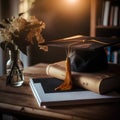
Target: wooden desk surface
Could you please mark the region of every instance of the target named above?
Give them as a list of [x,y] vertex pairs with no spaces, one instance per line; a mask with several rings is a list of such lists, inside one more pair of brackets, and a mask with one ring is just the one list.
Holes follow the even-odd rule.
[[[27,76],[25,77],[25,81],[23,85],[23,86],[15,88],[15,87],[6,86],[5,82],[6,80],[6,76],[2,76],[1,78],[0,76],[0,113],[3,112],[1,113],[16,115],[23,115],[32,117],[36,118],[53,119],[66,119],[86,120],[116,120],[120,119],[120,102],[118,102],[99,104],[83,105],[67,106],[51,107],[47,108],[39,107],[37,103],[35,98],[34,98],[33,94],[29,85],[29,77]],[[43,65],[41,65],[41,75],[42,77],[47,76],[44,74],[45,68],[44,70]]]

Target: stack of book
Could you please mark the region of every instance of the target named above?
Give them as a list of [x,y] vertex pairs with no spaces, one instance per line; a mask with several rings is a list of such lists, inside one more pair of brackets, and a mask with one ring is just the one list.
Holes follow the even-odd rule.
[[[108,69],[105,70],[100,72],[88,73],[72,72],[72,75],[73,89],[72,89],[68,91],[55,91],[55,88],[59,86],[63,81],[64,83],[66,73],[65,66],[65,61],[61,61],[56,63],[50,64],[47,65],[45,70],[46,76],[44,75],[43,77],[43,67],[40,67],[40,71],[38,66],[37,68],[37,75],[39,74],[41,75],[37,78],[31,78],[30,83],[31,88],[35,97],[37,101],[40,106],[51,106],[62,105],[83,104],[97,103],[104,102],[114,102],[120,100],[120,96],[117,92],[120,88],[120,76],[119,78],[120,70],[120,66],[118,65],[109,65]],[[67,38],[60,39],[52,42],[49,46],[55,46],[59,47],[68,48],[69,45],[74,43],[74,46],[71,48],[74,50],[78,49],[87,50],[94,50],[105,47],[110,46],[114,44],[116,44],[120,42],[118,39],[97,38],[85,36],[77,35],[78,36],[74,36]],[[31,73],[35,74],[35,70],[31,68]]]
[[88,104],[110,102],[115,102],[120,100],[120,94],[116,92],[116,91],[120,89],[120,79],[119,74],[118,76],[120,70],[120,66],[109,65],[108,69],[104,71],[97,73],[80,73],[72,72],[72,76],[75,87],[72,89],[68,91],[55,91],[54,89],[62,83],[65,77],[65,61],[60,61],[60,62],[49,64],[46,69],[46,77],[42,78],[43,77],[35,78],[31,78],[30,81],[30,85],[34,95],[40,107],[41,106],[50,106],[67,105],[84,104]]

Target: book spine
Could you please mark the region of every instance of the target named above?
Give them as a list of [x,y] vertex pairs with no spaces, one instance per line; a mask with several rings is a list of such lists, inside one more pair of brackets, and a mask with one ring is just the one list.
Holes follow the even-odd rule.
[[115,6],[114,11],[114,15],[113,19],[114,17],[113,22],[113,26],[117,26],[118,24],[118,18],[119,14],[118,10],[119,12],[119,7],[117,6]]
[[118,51],[113,51],[112,54],[112,63],[117,64],[118,64]]
[[108,63],[109,62],[111,62],[111,47],[109,46],[110,47],[106,47],[105,49],[107,56]]
[[110,1],[105,1],[104,5],[105,3],[104,7],[104,11],[103,20],[103,24],[104,26],[108,26],[108,23],[109,19],[108,21],[109,17],[110,7]]
[[111,6],[110,12],[110,16],[109,25],[112,26],[113,26],[114,13],[114,6]]
[[81,75],[82,76],[78,75],[73,75],[74,84],[81,87],[94,92],[97,93],[101,94],[100,91],[100,84],[102,80],[103,79],[91,76],[87,76]]
[[[100,83],[102,80],[102,78],[98,76],[85,75],[81,73],[80,75],[80,73],[78,74],[73,72],[72,75],[73,83],[78,86],[94,92],[101,94],[100,92],[100,88],[98,87],[100,87]],[[65,73],[66,73],[64,68],[56,64],[52,64],[54,65],[48,65],[46,69],[47,76],[48,75],[49,75],[56,78],[63,80],[65,79]]]

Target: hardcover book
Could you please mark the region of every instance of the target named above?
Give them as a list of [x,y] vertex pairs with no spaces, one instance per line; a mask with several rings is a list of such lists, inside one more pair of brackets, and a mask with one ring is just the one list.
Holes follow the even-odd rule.
[[[120,67],[119,65],[109,64],[109,66],[106,70],[99,72],[88,73],[76,72],[72,72],[72,81],[76,86],[81,87],[88,90],[95,92],[95,93],[104,94],[108,92],[112,92],[111,91],[120,89],[120,80],[119,73],[117,73],[117,71],[119,72],[120,71]],[[55,78],[57,78],[63,80],[65,79],[65,73],[66,75],[65,68],[65,61],[59,61],[61,62],[52,63],[54,64],[49,64],[46,69],[46,74],[47,74]]]
[[64,82],[59,79],[55,78],[32,78],[30,81],[30,86],[35,97],[39,106],[56,106],[69,105],[86,104],[91,104],[100,103],[111,102],[115,102],[120,101],[120,95],[115,92],[103,95],[98,94],[91,91],[86,90],[82,88],[77,87],[72,89],[73,90],[65,91],[55,91],[54,88]]

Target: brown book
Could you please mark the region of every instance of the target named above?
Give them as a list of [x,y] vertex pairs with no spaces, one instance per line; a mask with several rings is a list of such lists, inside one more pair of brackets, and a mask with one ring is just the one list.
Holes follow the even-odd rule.
[[[78,86],[86,89],[100,94],[104,94],[111,91],[120,89],[120,76],[119,78],[120,71],[119,73],[120,69],[120,65],[110,64],[109,63],[108,69],[105,70],[100,72],[92,73],[84,73],[76,72],[72,72],[73,83]],[[47,76],[48,75],[49,75],[56,78],[63,80],[65,79],[65,61],[60,61],[62,62],[58,62],[51,64],[49,64],[46,69]]]

